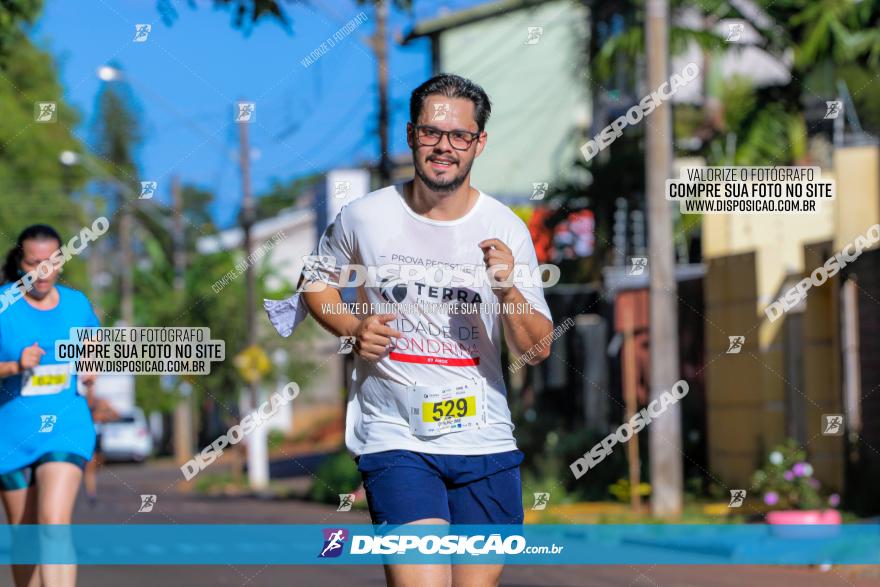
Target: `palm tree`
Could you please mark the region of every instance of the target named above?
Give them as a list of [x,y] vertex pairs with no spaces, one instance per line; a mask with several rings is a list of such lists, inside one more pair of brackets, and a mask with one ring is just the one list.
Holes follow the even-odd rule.
[[[803,111],[803,101],[825,99],[815,95],[802,81],[820,65],[876,67],[880,59],[880,2],[873,0],[780,0],[769,3],[762,11],[740,10],[735,3],[718,0],[710,0],[696,4],[675,0],[672,5],[673,22],[681,23],[684,13],[702,11],[702,26],[698,28],[675,24],[670,29],[670,51],[675,56],[695,44],[703,51],[706,62],[713,54],[732,48],[710,29],[721,19],[738,19],[747,21],[761,39],[754,44],[790,67],[792,74],[787,84],[756,90],[743,80],[728,80],[722,88],[719,102],[725,106],[717,121],[711,120],[713,136],[704,142],[703,154],[710,162],[742,165],[789,164],[801,158],[806,152],[807,123]],[[621,62],[636,63],[644,54],[644,2],[616,2],[618,11],[624,9],[625,26],[619,34],[610,37],[597,48],[593,63],[599,80],[609,79],[615,65]],[[730,144],[736,146],[733,153],[728,152]]]

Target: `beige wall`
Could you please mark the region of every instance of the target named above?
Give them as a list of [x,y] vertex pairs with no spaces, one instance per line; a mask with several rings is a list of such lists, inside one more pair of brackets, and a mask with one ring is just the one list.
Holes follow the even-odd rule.
[[874,146],[865,146],[835,150],[834,166],[841,171],[837,176],[836,220],[835,241],[835,251],[839,251],[857,235],[864,234],[869,226],[880,222],[880,164],[880,149]]
[[[771,324],[762,310],[779,296],[788,276],[806,274],[880,220],[880,151],[875,147],[854,147],[835,150],[834,170],[823,170],[823,177],[836,179],[836,200],[825,204],[817,214],[741,215],[705,215],[702,223],[703,255],[706,266],[706,375],[709,460],[710,472],[731,487],[748,485],[752,473],[772,446],[786,437],[786,388],[796,387],[786,379],[784,316]],[[844,467],[842,437],[823,437],[819,429],[822,413],[842,412],[838,277],[810,290],[802,317],[803,348],[801,386],[794,391],[804,402],[807,447],[820,481],[836,489],[842,487]],[[729,335],[746,335],[746,346],[739,355],[725,355]]]
[[[759,450],[764,428],[761,415],[765,413],[763,371],[752,358],[759,354],[757,339],[749,329],[754,322],[754,314],[756,283],[755,256],[752,252],[707,259],[705,283],[705,334],[707,347],[705,373],[708,445],[708,457],[712,476],[733,487],[746,487],[754,469],[755,455]],[[743,335],[747,338],[740,354],[726,354],[729,336]]]
[[[487,128],[488,144],[473,167],[472,183],[492,196],[531,196],[534,182],[549,182],[552,186],[577,174],[573,162],[584,159],[578,150],[591,123],[591,109],[586,72],[581,56],[588,40],[588,11],[578,3],[561,0],[531,6],[447,30],[440,35],[440,70],[469,78],[482,86],[492,100],[492,113]],[[544,27],[539,43],[527,45],[528,27]]]
[[[803,394],[806,411],[806,436],[811,462],[814,466],[817,478],[826,486],[838,490],[842,489],[844,476],[844,449],[842,436],[823,436],[821,432],[822,414],[843,412],[840,335],[839,280],[835,277],[834,283],[810,291],[810,297],[804,313],[804,357]],[[818,267],[828,258],[832,245],[829,241],[823,246],[812,246],[805,254],[808,267]]]

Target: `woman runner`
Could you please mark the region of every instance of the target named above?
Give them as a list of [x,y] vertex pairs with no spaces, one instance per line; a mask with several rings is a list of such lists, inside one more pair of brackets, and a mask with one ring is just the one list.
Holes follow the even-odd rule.
[[[81,292],[58,284],[59,268],[50,257],[62,246],[60,235],[47,225],[33,225],[24,230],[7,256],[2,272],[6,283],[0,289],[0,338],[0,495],[10,524],[70,524],[75,500],[85,465],[91,458],[95,443],[95,431],[86,398],[77,392],[77,376],[70,363],[58,361],[55,356],[55,341],[68,339],[72,327],[98,327],[99,323],[90,303]],[[73,587],[76,582],[76,565],[12,565],[15,587],[38,587],[42,585]],[[81,375],[84,380],[94,377]]]

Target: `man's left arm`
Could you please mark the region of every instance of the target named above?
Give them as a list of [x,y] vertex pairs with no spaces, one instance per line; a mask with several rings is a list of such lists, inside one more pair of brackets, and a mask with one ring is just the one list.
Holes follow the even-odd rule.
[[492,288],[502,308],[501,315],[505,338],[512,352],[521,357],[530,365],[537,365],[551,355],[549,339],[553,328],[552,322],[535,308],[512,281],[511,277],[514,270],[515,259],[512,250],[503,242],[495,237],[478,243],[484,254],[484,262],[496,285]]

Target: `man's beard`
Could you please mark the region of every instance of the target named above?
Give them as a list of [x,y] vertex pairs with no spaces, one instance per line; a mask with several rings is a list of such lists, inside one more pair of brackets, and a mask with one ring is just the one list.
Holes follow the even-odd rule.
[[414,166],[416,174],[429,189],[436,192],[446,193],[455,191],[459,188],[468,176],[472,166],[473,160],[468,164],[466,168],[461,169],[461,173],[449,181],[442,183],[436,181],[429,178],[419,163],[416,162],[414,153]]

